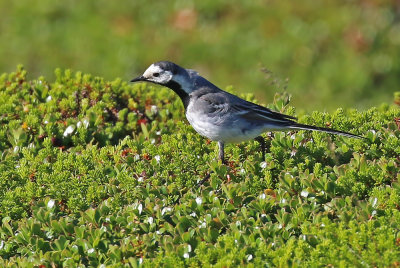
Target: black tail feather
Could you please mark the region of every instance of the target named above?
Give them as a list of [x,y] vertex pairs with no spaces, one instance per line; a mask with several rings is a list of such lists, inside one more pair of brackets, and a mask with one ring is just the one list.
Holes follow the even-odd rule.
[[297,123],[291,124],[289,128],[294,129],[309,130],[316,131],[320,131],[328,133],[341,135],[344,136],[353,138],[364,139],[364,137],[346,132],[333,129],[308,125]]

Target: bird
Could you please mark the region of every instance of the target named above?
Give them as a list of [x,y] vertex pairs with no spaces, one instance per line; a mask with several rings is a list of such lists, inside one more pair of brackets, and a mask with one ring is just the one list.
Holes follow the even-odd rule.
[[217,141],[219,149],[218,159],[225,164],[224,146],[228,143],[238,143],[254,139],[260,143],[263,156],[265,160],[265,141],[261,134],[268,131],[303,130],[320,131],[344,136],[354,138],[362,138],[361,136],[333,129],[297,123],[295,117],[277,112],[262,106],[245,100],[221,89],[200,75],[194,70],[190,69],[186,69],[170,61],[160,61],[152,64],[147,68],[143,74],[129,81],[132,82],[149,82],[170,88],[179,96],[184,106],[186,118],[196,132],[212,141]]

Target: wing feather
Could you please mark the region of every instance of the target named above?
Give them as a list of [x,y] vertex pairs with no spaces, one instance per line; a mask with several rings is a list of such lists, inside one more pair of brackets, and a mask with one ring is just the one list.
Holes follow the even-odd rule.
[[232,109],[243,114],[245,114],[247,119],[253,118],[256,120],[266,121],[270,121],[283,123],[294,122],[291,120],[295,120],[298,118],[291,116],[287,115],[274,111],[262,106],[239,98],[235,96],[238,100],[232,103]]
[[254,121],[258,121],[258,124],[269,123],[293,123],[292,119],[293,120],[297,119],[295,117],[279,113],[257,104],[249,102],[229,93],[224,91],[215,92],[205,92],[196,96],[201,106],[202,110],[209,114],[218,114],[222,116],[228,115],[241,117],[247,120]]

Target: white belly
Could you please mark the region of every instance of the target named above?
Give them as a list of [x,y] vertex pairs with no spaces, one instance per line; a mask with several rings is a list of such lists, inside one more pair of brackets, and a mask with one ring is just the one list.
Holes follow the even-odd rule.
[[203,115],[199,113],[187,113],[186,116],[189,122],[196,132],[205,137],[213,141],[221,141],[227,143],[238,143],[249,140],[253,139],[258,136],[263,132],[263,129],[257,128],[251,129],[244,126],[241,127],[239,123],[231,120],[227,120],[223,121],[220,119],[211,118],[207,116]]

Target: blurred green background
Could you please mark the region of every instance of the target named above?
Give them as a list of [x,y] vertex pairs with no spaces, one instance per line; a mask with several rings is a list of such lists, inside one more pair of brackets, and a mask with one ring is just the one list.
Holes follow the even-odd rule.
[[233,84],[235,92],[254,93],[261,103],[271,102],[275,92],[286,90],[293,96],[291,104],[306,111],[319,110],[330,111],[339,107],[365,108],[392,101],[393,91],[400,91],[400,2],[396,0],[317,1],[313,0],[294,1],[240,1],[236,0],[170,1],[154,1],[144,0],[130,1],[26,0],[10,1],[0,0],[0,72],[14,71],[17,64],[23,63],[32,78],[44,74],[51,81],[56,67],[78,70],[111,79],[118,77],[127,80],[143,72],[148,65],[159,60],[171,60],[185,67],[198,70],[201,74],[222,88]]

